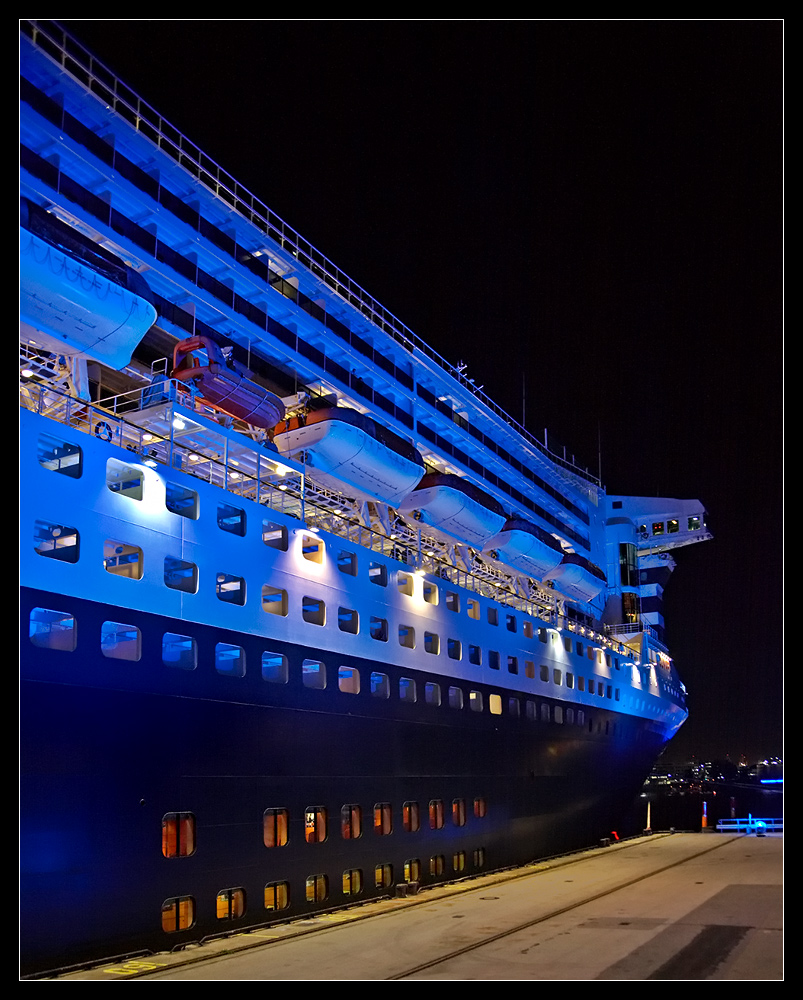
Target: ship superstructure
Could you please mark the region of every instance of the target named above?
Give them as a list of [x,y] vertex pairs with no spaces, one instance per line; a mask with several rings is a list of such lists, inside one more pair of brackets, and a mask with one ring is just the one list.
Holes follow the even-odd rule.
[[156,949],[393,892],[398,884],[427,885],[586,845],[609,832],[663,746],[686,718],[685,693],[663,641],[662,590],[673,567],[671,549],[709,538],[700,502],[609,496],[593,475],[553,453],[50,22],[24,22],[21,65],[21,457],[23,966],[31,972],[144,948]]

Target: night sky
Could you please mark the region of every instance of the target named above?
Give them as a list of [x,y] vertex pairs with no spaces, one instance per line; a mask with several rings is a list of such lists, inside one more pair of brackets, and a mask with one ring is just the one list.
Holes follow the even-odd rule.
[[62,23],[148,102],[450,362],[466,362],[468,374],[514,417],[562,444],[601,476],[610,493],[701,498],[715,541],[681,550],[665,599],[667,640],[689,692],[690,719],[666,753],[670,760],[782,753],[782,260],[783,22],[777,21],[71,21]]

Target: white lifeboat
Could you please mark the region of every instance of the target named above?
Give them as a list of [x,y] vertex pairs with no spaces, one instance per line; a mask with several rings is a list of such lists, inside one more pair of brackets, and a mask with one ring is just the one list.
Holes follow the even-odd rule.
[[404,513],[411,513],[420,521],[451,537],[479,549],[505,525],[506,515],[500,503],[467,480],[454,474],[440,473],[430,473],[424,476],[417,488],[402,501],[399,510]]
[[542,580],[560,564],[564,553],[558,541],[546,531],[538,526],[522,518],[511,518],[504,525],[501,531],[492,537],[482,549],[485,554],[518,570],[535,579]]
[[566,552],[560,565],[550,572],[550,578],[553,582],[555,587],[569,598],[581,601],[590,601],[605,589],[607,581],[602,570],[579,554]]
[[425,472],[423,459],[415,447],[385,427],[353,409],[342,407],[330,407],[311,411],[303,417],[294,417],[276,426],[274,442],[282,455],[304,460],[311,478],[325,487],[342,493],[347,485],[354,497],[382,502],[396,508],[404,497],[418,484]]
[[150,290],[141,275],[110,252],[24,197],[20,202],[20,310],[21,340],[53,353],[96,360],[118,370],[130,362],[134,350],[157,318]]

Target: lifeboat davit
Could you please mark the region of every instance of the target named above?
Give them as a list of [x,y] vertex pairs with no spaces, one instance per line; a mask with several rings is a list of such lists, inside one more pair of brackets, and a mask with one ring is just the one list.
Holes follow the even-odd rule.
[[130,362],[134,350],[157,318],[150,289],[142,276],[118,257],[28,199],[22,198],[20,202],[20,308],[21,340],[52,353],[95,360],[118,370]]
[[423,458],[414,446],[371,418],[351,408],[329,407],[311,411],[303,417],[294,417],[277,426],[274,442],[283,456],[303,458],[311,477],[325,487],[343,492],[345,483],[355,497],[383,502],[395,508],[408,493],[418,484],[425,472]]
[[[286,408],[279,397],[249,379],[246,375],[228,366],[220,347],[208,337],[195,336],[178,342],[174,347],[172,378],[195,387],[202,400],[220,412],[241,420],[253,426],[268,429],[273,428],[284,416]],[[200,350],[206,351],[208,363],[203,366],[193,352]]]
[[506,515],[500,503],[467,480],[454,474],[442,473],[430,473],[424,476],[417,488],[404,499],[399,508],[401,512],[412,513],[422,522],[456,539],[476,548],[482,548],[489,539],[503,528],[506,520]]
[[504,525],[501,531],[490,539],[483,548],[484,553],[518,570],[535,579],[544,580],[561,562],[564,554],[558,541],[541,527],[522,518],[511,518]]
[[585,601],[591,600],[604,590],[606,586],[606,579],[602,570],[579,554],[566,552],[560,565],[550,572],[550,578],[553,582],[555,587],[568,597],[576,600]]

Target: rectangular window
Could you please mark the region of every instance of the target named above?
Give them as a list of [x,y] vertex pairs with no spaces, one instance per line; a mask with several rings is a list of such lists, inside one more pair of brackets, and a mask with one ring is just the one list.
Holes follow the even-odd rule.
[[303,558],[311,562],[319,564],[323,563],[324,543],[317,535],[311,534],[302,534],[301,550]]
[[243,677],[245,673],[245,653],[242,647],[225,643],[217,643],[215,647],[215,668],[218,673],[230,676]]
[[388,624],[386,619],[379,617],[371,616],[369,622],[369,631],[372,638],[385,643],[388,639]]
[[413,578],[411,574],[400,572],[397,575],[397,585],[399,592],[409,596],[413,596]]
[[101,627],[101,651],[103,655],[109,658],[131,661],[139,661],[141,657],[141,631],[134,626],[108,621],[104,621]]
[[268,613],[283,617],[287,617],[287,593],[285,590],[272,587],[268,585],[263,585],[262,590],[262,610]]
[[523,623],[523,633],[526,638],[533,638],[534,633],[534,629],[533,622],[529,620],[525,620]]
[[388,675],[380,672],[372,672],[370,677],[371,689],[371,696],[387,700],[390,696],[390,685]]
[[170,898],[163,902],[161,909],[161,918],[162,928],[167,934],[191,928],[195,921],[195,899],[190,896]]
[[475,797],[474,802],[474,816],[477,818],[485,818],[487,811],[487,804],[484,797]]
[[487,610],[487,620],[489,624],[496,626],[498,625],[498,609],[495,607],[489,606]]
[[467,611],[468,617],[474,620],[480,620],[480,606],[478,601],[474,599],[467,599]]
[[302,678],[304,686],[308,688],[321,690],[326,688],[326,671],[325,664],[321,661],[309,659],[305,659],[302,663]]
[[468,648],[469,652],[468,653],[469,662],[474,665],[481,665],[481,648],[477,645],[470,644]]
[[320,903],[325,901],[328,897],[328,877],[324,874],[320,874],[307,877],[305,885],[305,894],[307,902],[312,903]]
[[30,613],[29,628],[29,637],[32,644],[38,647],[66,651],[74,651],[77,643],[77,634],[76,621],[74,617],[63,612],[40,608],[33,608]]
[[478,848],[473,851],[473,866],[477,869],[484,867],[485,863],[485,848]]
[[327,813],[324,807],[320,806],[318,807],[307,807],[305,810],[305,839],[307,843],[323,843],[327,838]]
[[420,881],[421,870],[420,859],[410,859],[404,862],[404,878],[406,882],[416,882]]
[[531,679],[535,679],[535,665],[533,661],[526,660],[524,667],[524,673],[526,678]]
[[420,828],[420,822],[419,803],[416,801],[406,801],[403,806],[403,827],[406,832],[417,832]]
[[398,632],[399,644],[403,647],[413,649],[415,648],[415,631],[412,626],[404,625],[399,625]]
[[460,608],[460,600],[458,592],[446,592],[446,606],[448,610],[455,612],[459,612]]
[[339,571],[347,575],[356,576],[357,572],[357,555],[347,550],[339,550],[337,557],[337,566]]
[[462,710],[464,706],[464,698],[462,689],[455,687],[449,687],[448,694],[448,703],[450,708]]
[[35,552],[44,557],[67,563],[74,563],[78,562],[80,545],[78,531],[73,527],[37,520],[34,523],[34,534],[33,539]]
[[466,811],[465,800],[461,798],[455,798],[452,802],[452,821],[455,826],[463,827],[466,822]]
[[171,589],[191,594],[197,593],[198,587],[198,567],[193,563],[169,556],[164,558],[164,584]]
[[434,799],[429,801],[429,822],[430,828],[434,830],[443,828],[444,824],[444,812],[443,801],[439,799]]
[[287,657],[281,654],[266,651],[262,653],[261,664],[262,676],[263,680],[272,683],[286,684],[288,682],[289,670]]
[[375,803],[373,814],[373,823],[375,835],[388,835],[392,833],[392,811],[390,802]]
[[488,655],[488,668],[495,670],[500,670],[500,656],[498,651],[493,650],[489,650]]
[[360,675],[357,669],[341,665],[338,669],[338,687],[341,692],[351,694],[359,694],[360,690]]
[[507,660],[507,668],[509,673],[514,674],[518,674],[518,660],[516,656],[508,655]]
[[483,710],[483,697],[481,692],[471,690],[469,694],[469,706],[472,711],[481,713]]
[[244,537],[246,533],[246,515],[244,510],[224,503],[219,503],[217,507],[217,524],[220,529],[237,536]]
[[269,808],[263,814],[263,842],[266,847],[270,848],[286,846],[288,840],[288,813],[286,809],[280,808]]
[[370,562],[369,565],[369,578],[370,582],[383,587],[387,585],[387,567],[384,563]]
[[163,664],[169,667],[185,670],[194,670],[197,666],[197,645],[196,640],[190,637],[172,633],[164,633],[162,643],[162,656]]
[[439,635],[425,631],[424,636],[424,647],[426,652],[433,654],[439,654]]
[[413,679],[403,677],[399,679],[399,697],[401,701],[413,703],[417,701],[416,684]]
[[489,710],[491,714],[498,715],[502,715],[502,700],[499,694],[494,693],[494,694],[489,695]]
[[216,915],[218,920],[229,920],[241,918],[245,912],[245,891],[241,888],[221,890],[217,895],[216,900]]
[[508,613],[506,616],[506,627],[508,631],[515,633],[517,630],[517,621],[515,615]]
[[572,672],[566,672],[566,685],[569,689],[574,687],[574,676]]
[[380,864],[375,866],[375,884],[376,888],[388,888],[392,886],[393,882],[392,864]]
[[362,891],[362,870],[358,869],[351,869],[343,872],[342,881],[342,887],[343,895],[348,896],[359,895]]
[[435,877],[440,876],[443,874],[445,866],[445,859],[443,855],[438,855],[430,858],[429,867],[429,874]]
[[198,509],[199,505],[198,494],[194,491],[174,483],[168,482],[164,485],[166,490],[165,505],[168,510],[183,517],[191,519],[197,519],[199,515]]
[[82,450],[79,446],[47,434],[41,434],[38,439],[37,454],[39,464],[44,468],[72,478],[80,478],[82,471]]
[[302,616],[303,620],[309,623],[321,626],[325,625],[325,604],[323,600],[305,595],[302,599]]
[[106,486],[113,493],[136,500],[141,501],[143,497],[143,486],[144,478],[142,469],[133,467],[114,459],[108,459],[106,467]]
[[341,834],[343,839],[356,839],[360,838],[362,834],[361,817],[361,807],[357,804],[347,804],[342,806],[341,811]]
[[358,634],[359,630],[359,616],[356,610],[340,606],[338,610],[338,628],[342,631],[351,634]]
[[104,543],[104,570],[116,576],[136,580],[141,580],[143,573],[143,554],[140,548],[123,542],[107,539]]
[[187,812],[181,813],[167,813],[162,820],[162,854],[166,858],[188,857],[195,853],[196,847],[196,822],[194,814]]
[[425,703],[436,706],[440,706],[441,702],[441,691],[440,687],[437,683],[427,682],[425,685]]
[[553,682],[556,686],[560,686],[562,681],[562,673],[560,669],[554,667],[553,672]]
[[246,597],[246,587],[245,578],[224,573],[218,573],[216,576],[216,595],[221,601],[239,606],[244,606]]
[[264,891],[264,908],[269,911],[277,911],[286,909],[290,906],[289,891],[289,882],[274,882],[266,885]]
[[434,605],[438,605],[438,589],[437,585],[425,580],[423,584],[423,596],[425,601],[430,604]]
[[262,531],[262,540],[265,545],[281,551],[287,551],[288,543],[287,528],[280,523],[267,520],[263,520]]
[[509,697],[508,702],[508,708],[509,714],[513,717],[520,717],[520,702],[518,698],[514,697]]
[[453,871],[457,873],[464,871],[466,866],[466,853],[463,851],[458,851],[453,854]]
[[447,651],[449,658],[456,660],[460,660],[462,655],[462,644],[460,640],[449,638],[447,641]]

